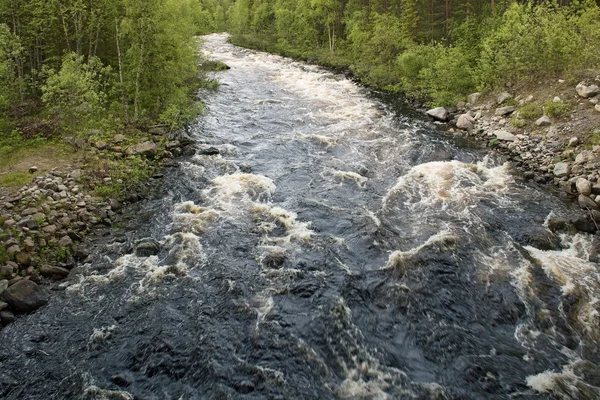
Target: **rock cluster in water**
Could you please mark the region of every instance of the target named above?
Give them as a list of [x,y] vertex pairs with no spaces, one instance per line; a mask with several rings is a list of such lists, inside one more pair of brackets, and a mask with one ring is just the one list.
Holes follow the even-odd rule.
[[[84,261],[89,255],[80,244],[85,236],[97,225],[110,226],[124,204],[138,201],[143,196],[139,190],[131,192],[121,202],[111,198],[104,200],[92,194],[80,179],[85,172],[80,169],[55,169],[44,175],[37,176],[31,184],[22,187],[14,193],[0,197],[0,321],[3,326],[13,322],[16,314],[31,312],[45,304],[49,298],[49,292],[44,284],[66,278],[77,261]],[[137,155],[159,159],[166,165],[172,157],[184,154],[194,154],[193,140],[183,132],[174,133],[160,155],[156,143],[164,137],[163,132],[157,132],[154,139],[132,145],[127,148],[119,146],[109,147],[102,143],[95,143],[91,152],[106,150],[125,155]],[[37,171],[37,167],[31,167],[32,173]],[[111,178],[99,177],[100,181]]]
[[[520,106],[534,101],[533,96],[514,96],[504,91],[490,101],[482,102],[482,96],[479,92],[468,96],[468,103],[461,102],[455,107],[439,107],[425,112],[437,121],[447,123],[453,127],[449,131],[453,133],[465,131],[470,135],[485,140],[489,146],[507,155],[517,168],[523,171],[525,179],[532,179],[539,183],[552,183],[574,198],[584,212],[578,220],[570,222],[576,229],[590,233],[598,232],[600,221],[600,145],[584,146],[581,138],[586,132],[578,131],[579,127],[576,122],[554,123],[546,114],[539,118],[532,125],[533,130],[517,128],[510,125],[508,119],[517,112],[516,106],[504,104],[509,101]],[[582,113],[588,108],[600,111],[600,90],[597,85],[588,85],[581,83],[574,89],[581,102],[579,106]],[[554,102],[563,101],[558,97],[554,97]],[[600,135],[599,128],[593,134]],[[571,114],[571,120],[578,120]]]

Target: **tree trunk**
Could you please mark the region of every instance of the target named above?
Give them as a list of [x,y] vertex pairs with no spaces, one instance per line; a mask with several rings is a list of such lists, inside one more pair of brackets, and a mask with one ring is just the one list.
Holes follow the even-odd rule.
[[145,37],[144,26],[142,21],[141,33],[140,54],[138,66],[136,74],[135,88],[134,107],[134,120],[137,120],[139,115],[139,103],[140,83],[141,73],[143,62],[144,57]]
[[123,110],[124,120],[126,125],[129,125],[128,107],[127,102],[127,97],[125,88],[124,84],[122,68],[122,62],[120,46],[119,37],[118,20],[119,19],[115,18],[115,33],[117,53],[118,59],[119,77],[121,88],[121,98]]

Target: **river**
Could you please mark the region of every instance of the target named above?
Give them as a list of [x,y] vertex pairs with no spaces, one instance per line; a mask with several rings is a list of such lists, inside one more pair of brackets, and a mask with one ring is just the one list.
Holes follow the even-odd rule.
[[[474,145],[443,135],[430,123],[362,88],[344,77],[304,63],[232,46],[223,33],[205,37],[204,51],[232,68],[216,75],[221,84],[217,92],[203,94],[207,112],[190,131],[200,152],[165,174],[165,196],[141,202],[137,220],[132,222],[89,263],[77,267],[47,306],[0,331],[0,398],[12,399],[600,399],[600,278],[591,235],[550,232],[544,224],[553,216],[571,216],[576,209],[547,189],[524,181],[508,164]],[[150,237],[162,244],[158,256],[136,257],[131,244]]]

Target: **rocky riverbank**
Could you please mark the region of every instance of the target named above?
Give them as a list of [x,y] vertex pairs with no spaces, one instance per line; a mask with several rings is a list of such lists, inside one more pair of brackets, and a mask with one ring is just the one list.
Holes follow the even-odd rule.
[[580,218],[553,224],[563,228],[574,229],[593,234],[599,230],[600,215],[600,88],[594,82],[582,82],[573,88],[561,79],[557,86],[556,95],[551,97],[552,91],[545,91],[541,99],[533,95],[505,92],[485,97],[480,93],[472,93],[465,102],[461,102],[453,107],[439,107],[422,111],[442,126],[448,133],[456,135],[468,135],[480,139],[489,147],[506,155],[516,168],[522,171],[525,178],[544,184],[553,184],[579,204],[582,211]]
[[[0,196],[0,320],[3,326],[14,321],[15,315],[33,311],[46,303],[51,295],[50,289],[59,281],[67,277],[78,261],[85,261],[90,255],[85,249],[90,247],[90,239],[99,227],[110,227],[127,208],[128,204],[135,203],[144,197],[152,182],[159,183],[163,176],[162,169],[176,164],[173,159],[181,155],[190,155],[195,152],[192,139],[183,132],[169,133],[165,128],[154,128],[145,133],[137,132],[136,140],[127,139],[122,135],[115,135],[110,146],[104,141],[95,141],[89,151],[89,158],[99,160],[125,160],[119,165],[130,166],[145,165],[152,172],[148,179],[137,184],[125,187],[126,182],[113,182],[111,170],[99,168],[92,162],[61,169],[53,169],[46,174],[34,177],[33,182],[9,194]],[[118,196],[102,196],[101,193],[113,193],[104,189],[122,188]],[[36,173],[36,167],[32,165],[31,173]]]

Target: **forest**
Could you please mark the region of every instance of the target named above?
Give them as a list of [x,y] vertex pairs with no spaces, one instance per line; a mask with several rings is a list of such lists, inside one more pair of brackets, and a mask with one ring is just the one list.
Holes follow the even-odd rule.
[[600,9],[594,0],[529,1],[499,0],[239,0],[204,4],[213,16],[212,29],[232,32],[234,43],[278,53],[341,68],[348,68],[364,82],[379,89],[398,93],[435,105],[449,105],[465,99],[466,95],[477,90],[494,90],[525,81],[537,82],[549,78],[574,78],[582,71],[596,69],[600,63]]
[[592,0],[524,2],[509,0],[204,0],[48,0],[1,0],[0,6],[0,132],[11,137],[70,136],[73,142],[85,140],[90,129],[110,131],[127,126],[160,123],[181,125],[201,110],[194,96],[200,84],[197,66],[198,35],[223,31],[231,32],[234,43],[350,70],[364,82],[374,87],[436,105],[450,105],[476,90],[492,90],[519,82],[575,75],[583,71],[594,71],[600,63],[600,7]]

